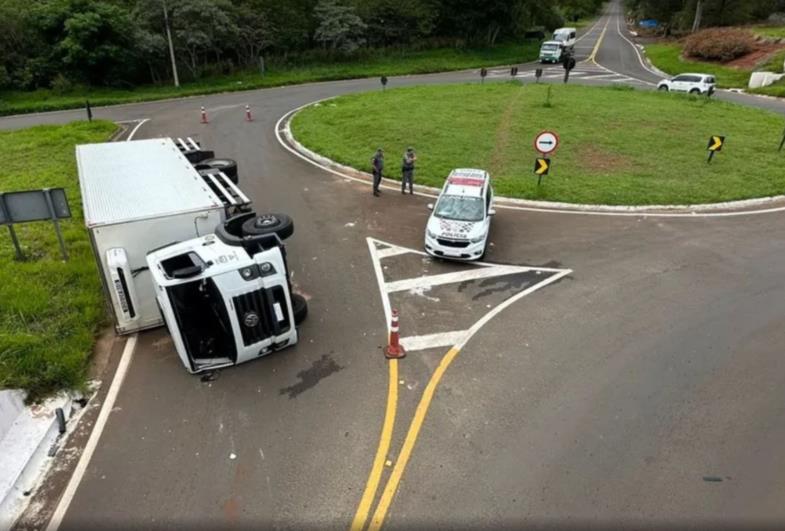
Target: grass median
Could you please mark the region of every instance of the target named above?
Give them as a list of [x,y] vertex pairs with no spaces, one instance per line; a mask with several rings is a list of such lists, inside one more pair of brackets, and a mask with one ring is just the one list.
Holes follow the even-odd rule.
[[0,167],[0,191],[4,192],[52,187],[65,187],[73,218],[60,223],[70,259],[62,262],[55,233],[51,223],[39,222],[15,226],[26,260],[15,261],[13,246],[4,226],[0,238],[0,388],[21,388],[27,390],[29,399],[34,400],[62,388],[80,388],[83,384],[96,332],[104,317],[100,282],[95,261],[84,226],[74,154],[75,144],[105,141],[116,127],[113,123],[96,121],[92,123],[77,122],[63,126],[41,126],[18,131],[0,132],[0,151],[3,155],[3,163]]
[[[452,167],[476,167],[490,170],[497,194],[528,199],[614,205],[697,204],[785,194],[784,153],[777,153],[783,125],[780,115],[701,97],[633,90],[621,87],[598,88],[575,85],[545,85],[504,83],[415,87],[339,97],[305,109],[294,117],[292,126],[295,137],[309,148],[343,164],[369,171],[372,152],[381,145],[387,152],[387,174],[399,179],[402,151],[411,144],[418,152],[416,183],[439,187]],[[559,133],[562,145],[552,159],[552,171],[538,188],[533,172],[535,135],[544,128]],[[708,165],[706,148],[710,135],[726,135],[726,146]]]
[[420,74],[520,63],[535,60],[539,52],[539,43],[529,42],[497,45],[493,47],[472,49],[444,48],[425,50],[374,50],[363,58],[350,61],[327,63],[309,63],[281,66],[272,66],[264,76],[255,71],[226,76],[210,78],[182,84],[180,88],[169,85],[148,85],[126,90],[106,88],[76,88],[62,92],[47,89],[28,92],[18,91],[0,92],[0,115],[48,111],[83,107],[87,99],[94,106],[157,100],[180,97],[256,89],[310,82],[369,77]]

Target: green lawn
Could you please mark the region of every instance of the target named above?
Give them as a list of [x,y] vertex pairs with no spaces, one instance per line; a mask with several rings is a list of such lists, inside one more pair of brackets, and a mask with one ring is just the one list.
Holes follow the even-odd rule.
[[763,26],[752,28],[753,33],[766,37],[772,38],[779,39],[785,38],[785,26]]
[[645,46],[647,56],[657,68],[671,75],[691,72],[715,75],[719,88],[747,88],[751,71],[722,66],[718,64],[682,58],[682,45],[675,43],[651,44]]
[[[334,160],[369,172],[373,150],[379,146],[386,148],[388,175],[399,178],[400,158],[407,144],[416,147],[419,156],[416,183],[440,187],[452,167],[477,167],[490,170],[498,195],[565,202],[625,205],[706,203],[772,195],[785,193],[785,174],[782,170],[783,155],[776,151],[784,123],[779,115],[702,97],[615,88],[594,88],[576,85],[544,85],[503,83],[416,87],[340,97],[303,110],[293,120],[293,133],[306,146]],[[552,172],[538,189],[533,172],[535,154],[532,144],[535,135],[546,128],[559,133],[563,145],[553,157]],[[706,163],[706,148],[710,135],[726,135],[726,146],[710,165]],[[548,89],[552,90],[552,107],[544,105]]]
[[754,93],[763,94],[778,97],[785,97],[785,77],[783,79],[769,86],[753,90]]
[[100,281],[92,252],[83,223],[81,203],[73,150],[76,144],[105,141],[116,127],[113,123],[96,121],[92,123],[80,122],[62,126],[41,126],[18,131],[0,132],[0,148],[4,161],[0,168],[0,190],[4,192],[49,187],[65,187],[74,218],[61,224],[70,260],[63,263],[52,224],[45,222],[16,225],[16,231],[27,259],[21,262],[15,261],[13,247],[5,226],[0,237],[0,379],[0,388],[23,388],[30,392],[29,398],[34,400],[61,388],[78,388],[83,385],[87,366],[97,328],[104,317]]
[[517,63],[535,60],[539,52],[539,43],[505,44],[483,49],[466,49],[446,48],[417,51],[398,51],[392,50],[378,51],[361,60],[328,64],[309,64],[269,68],[265,76],[252,72],[203,80],[182,85],[179,89],[169,85],[161,86],[143,86],[130,90],[100,88],[78,89],[62,94],[49,90],[40,90],[32,92],[0,92],[0,115],[34,112],[83,107],[87,98],[94,105],[105,105],[252,89],[318,81],[368,77],[419,74]]

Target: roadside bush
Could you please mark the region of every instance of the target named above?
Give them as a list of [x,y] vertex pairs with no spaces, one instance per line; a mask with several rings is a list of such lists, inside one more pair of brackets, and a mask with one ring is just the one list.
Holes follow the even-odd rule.
[[691,35],[685,39],[684,53],[688,56],[702,59],[726,62],[737,58],[753,51],[755,46],[753,37],[748,31],[732,28],[716,28],[702,31]]

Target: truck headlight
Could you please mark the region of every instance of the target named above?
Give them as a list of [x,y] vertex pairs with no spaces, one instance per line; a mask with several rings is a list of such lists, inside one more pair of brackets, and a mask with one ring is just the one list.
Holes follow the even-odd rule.
[[261,276],[266,276],[270,275],[275,274],[276,271],[274,266],[270,263],[269,262],[265,262],[265,263],[260,264],[259,268],[261,272]]
[[257,277],[258,275],[256,268],[252,266],[248,267],[240,268],[240,273],[243,279],[247,281],[251,280]]

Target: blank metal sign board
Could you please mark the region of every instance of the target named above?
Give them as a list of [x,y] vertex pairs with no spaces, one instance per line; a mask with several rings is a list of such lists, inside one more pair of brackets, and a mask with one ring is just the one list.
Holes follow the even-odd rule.
[[[0,209],[0,224],[19,223],[49,220],[53,219],[47,203],[46,190],[33,190],[16,192],[0,193],[1,201],[4,207]],[[51,199],[56,219],[63,219],[70,218],[71,214],[64,189],[60,188],[48,189]]]

